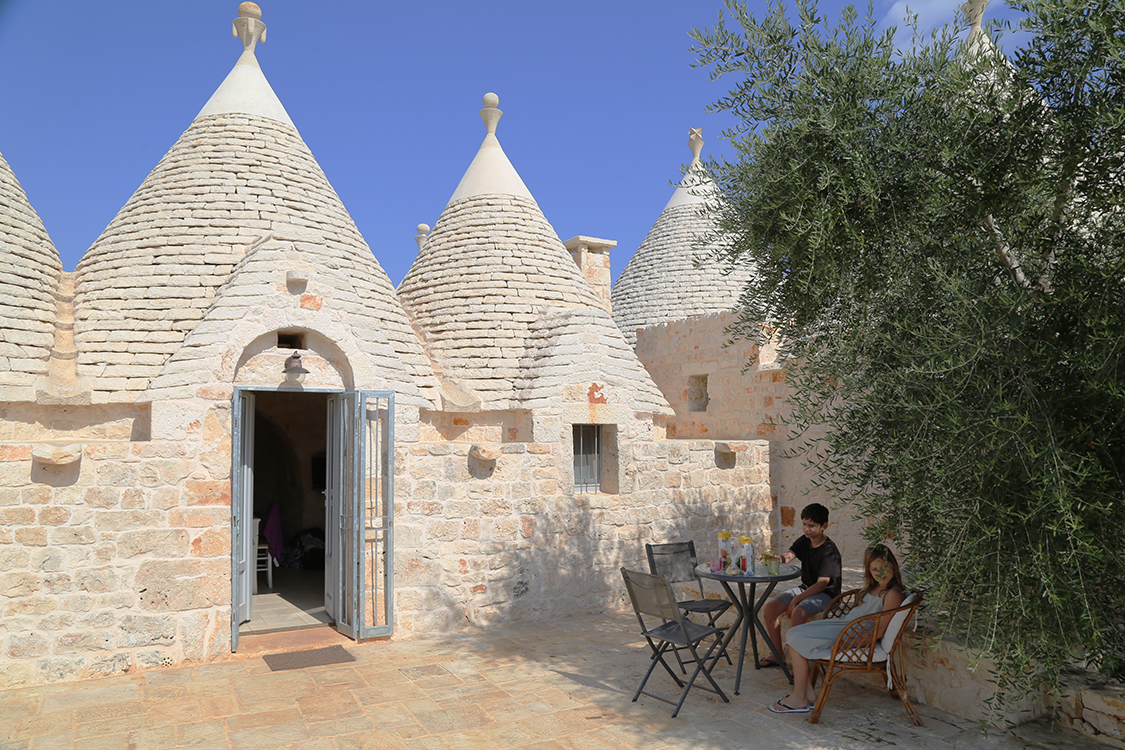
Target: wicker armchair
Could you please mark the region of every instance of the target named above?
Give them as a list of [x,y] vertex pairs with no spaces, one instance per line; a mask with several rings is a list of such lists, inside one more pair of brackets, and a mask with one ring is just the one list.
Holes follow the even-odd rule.
[[[809,723],[817,723],[835,679],[844,673],[870,673],[887,672],[888,688],[896,692],[915,725],[922,726],[922,721],[909,699],[905,681],[904,662],[900,644],[907,625],[922,601],[922,593],[915,591],[909,593],[898,608],[866,615],[852,622],[837,636],[830,658],[810,660],[810,669],[823,670],[824,679],[812,712],[809,718]],[[841,593],[826,609],[826,619],[842,617],[857,605],[858,589]],[[888,622],[883,635],[878,638],[872,637],[883,622]]]

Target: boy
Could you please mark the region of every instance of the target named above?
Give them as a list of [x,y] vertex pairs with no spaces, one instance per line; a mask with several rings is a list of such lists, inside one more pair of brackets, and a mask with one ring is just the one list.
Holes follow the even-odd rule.
[[[788,614],[793,625],[800,625],[825,608],[841,590],[842,559],[836,545],[825,534],[829,516],[828,508],[818,503],[811,503],[801,511],[803,533],[780,558],[784,564],[798,558],[802,564],[800,586],[784,592],[764,605],[762,620],[777,651],[782,654],[779,618],[782,613]],[[759,667],[778,666],[778,662],[770,654],[760,660]]]

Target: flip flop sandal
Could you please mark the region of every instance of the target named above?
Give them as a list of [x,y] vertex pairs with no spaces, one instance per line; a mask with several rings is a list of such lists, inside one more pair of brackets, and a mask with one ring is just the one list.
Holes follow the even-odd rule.
[[[810,711],[815,709],[815,704],[812,700],[808,703],[808,707]],[[782,696],[782,698],[777,699],[776,703],[784,705],[782,702],[786,696]]]
[[758,661],[759,668],[768,668],[779,667],[782,665],[780,663],[768,657],[766,657]]
[[796,708],[791,707],[778,700],[776,703],[769,706],[769,710],[774,713],[780,714],[797,713],[807,713],[813,710],[811,706]]

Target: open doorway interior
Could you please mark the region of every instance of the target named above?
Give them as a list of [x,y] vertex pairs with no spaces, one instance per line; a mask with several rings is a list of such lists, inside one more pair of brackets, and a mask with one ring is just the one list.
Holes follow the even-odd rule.
[[[276,391],[255,392],[253,512],[259,536],[252,541],[256,584],[253,595],[252,618],[240,626],[240,633],[257,633],[325,625],[333,621],[325,609],[325,505],[327,434],[327,393],[300,393]],[[247,528],[253,533],[253,522]]]

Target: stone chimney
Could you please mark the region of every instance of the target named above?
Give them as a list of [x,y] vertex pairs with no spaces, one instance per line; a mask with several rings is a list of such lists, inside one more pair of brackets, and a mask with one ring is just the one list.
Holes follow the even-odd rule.
[[564,246],[571,254],[584,276],[607,311],[612,313],[611,292],[610,250],[617,245],[616,241],[578,235],[564,242]]

